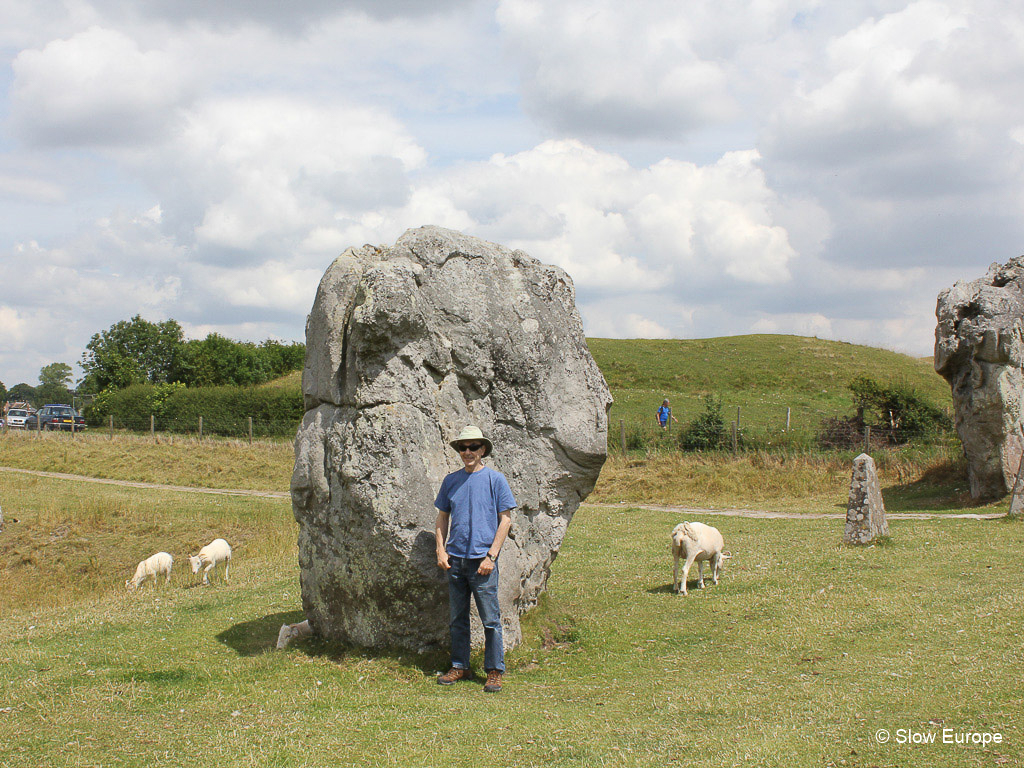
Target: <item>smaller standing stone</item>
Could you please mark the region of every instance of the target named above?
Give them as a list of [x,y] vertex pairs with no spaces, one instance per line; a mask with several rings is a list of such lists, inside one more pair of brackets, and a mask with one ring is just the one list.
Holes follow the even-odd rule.
[[[1018,518],[1024,516],[1024,455],[1023,453],[1014,485],[1012,490],[1008,514],[1012,518]],[[2,527],[2,520],[0,520],[0,527]]]
[[844,543],[855,544],[869,544],[877,537],[889,534],[880,486],[874,461],[869,455],[862,453],[854,460],[844,536]]

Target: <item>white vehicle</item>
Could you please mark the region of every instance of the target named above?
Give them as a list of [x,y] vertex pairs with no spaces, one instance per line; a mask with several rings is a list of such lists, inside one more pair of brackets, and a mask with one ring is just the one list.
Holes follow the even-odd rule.
[[12,408],[8,411],[7,418],[7,423],[10,428],[25,428],[25,421],[29,414],[28,410],[17,408]]

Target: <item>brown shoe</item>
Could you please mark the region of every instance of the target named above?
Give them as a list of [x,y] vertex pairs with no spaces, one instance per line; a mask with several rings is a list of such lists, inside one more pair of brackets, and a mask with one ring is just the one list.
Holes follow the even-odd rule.
[[500,692],[502,688],[502,672],[495,670],[489,670],[487,673],[487,678],[483,690],[486,692]]
[[473,680],[473,675],[472,670],[452,667],[447,673],[440,675],[437,679],[438,684],[443,685],[451,685],[460,680]]

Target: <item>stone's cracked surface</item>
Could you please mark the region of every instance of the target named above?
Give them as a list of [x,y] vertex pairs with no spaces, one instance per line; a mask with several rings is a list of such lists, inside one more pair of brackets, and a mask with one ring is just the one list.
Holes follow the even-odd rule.
[[505,474],[520,505],[499,560],[501,603],[507,649],[520,642],[519,615],[537,602],[573,514],[592,489],[605,459],[610,392],[587,348],[570,278],[561,270],[504,247],[441,228],[426,227],[406,232],[391,248],[350,248],[326,270],[307,323],[307,352],[303,388],[306,413],[296,439],[292,496],[299,537],[302,596],[306,615],[320,635],[367,647],[427,651],[448,644],[447,586],[435,559],[433,501],[444,475],[463,466],[447,443],[466,423],[480,426],[496,446],[487,463]]
[[861,454],[854,459],[843,543],[856,544],[868,544],[880,536],[885,536],[889,533],[880,486],[874,461],[868,454]]
[[984,278],[968,282],[958,282],[939,294],[936,311],[937,321],[934,359],[935,369],[951,384],[956,426],[967,459],[971,496],[976,499],[1002,496],[1013,487],[1021,459],[1022,445],[1021,399],[1024,388],[1024,259],[1023,255],[1003,265],[993,264]]

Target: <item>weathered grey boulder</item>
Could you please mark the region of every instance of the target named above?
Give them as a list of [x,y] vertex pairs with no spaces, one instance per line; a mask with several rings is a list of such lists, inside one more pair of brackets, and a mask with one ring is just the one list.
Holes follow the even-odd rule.
[[868,544],[880,536],[885,536],[889,533],[881,491],[875,464],[872,458],[866,454],[861,454],[854,459],[844,535],[844,543],[855,544]]
[[1021,458],[1022,443],[1021,422],[1021,397],[1024,386],[1024,336],[1021,329],[1024,316],[1024,257],[1019,257],[1004,265],[993,264],[984,278],[968,282],[958,282],[939,294],[936,312],[937,320],[934,367],[951,385],[955,411],[955,422],[967,460],[971,494],[973,498],[1001,496],[1013,487]]
[[317,634],[367,647],[423,651],[448,645],[447,583],[436,565],[433,501],[444,475],[463,466],[448,444],[465,424],[477,424],[495,443],[487,463],[505,474],[520,506],[499,560],[501,603],[507,648],[520,642],[519,615],[537,602],[574,511],[593,488],[606,455],[609,391],[587,348],[570,278],[560,269],[540,263],[524,253],[434,226],[407,231],[393,246],[349,249],[326,270],[307,322],[307,349],[303,385],[306,413],[296,439],[292,497],[299,533],[302,599],[306,615]]

